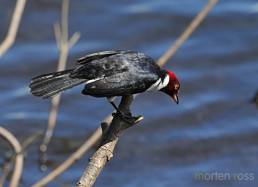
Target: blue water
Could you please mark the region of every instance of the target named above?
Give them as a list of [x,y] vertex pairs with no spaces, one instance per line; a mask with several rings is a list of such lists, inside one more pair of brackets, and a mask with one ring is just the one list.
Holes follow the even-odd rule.
[[[177,186],[181,187],[224,186],[258,186],[258,109],[250,101],[258,87],[258,2],[254,0],[221,0],[205,21],[167,64],[166,67],[175,71],[181,81],[180,105],[176,106],[170,99],[161,93],[145,94],[136,98],[132,108],[133,114],[142,114],[145,118],[142,124],[126,131],[120,139],[114,157],[97,180],[96,186],[127,187],[143,186],[150,187],[166,187]],[[131,49],[144,52],[156,59],[169,47],[186,27],[207,1],[167,0],[131,1],[85,1],[71,1],[69,21],[70,33],[80,31],[81,37],[77,45],[70,50],[68,67],[73,66],[76,59],[90,52],[111,49]],[[32,134],[46,128],[50,102],[31,96],[27,87],[32,77],[47,72],[55,71],[57,65],[58,55],[53,32],[53,24],[59,20],[60,1],[54,0],[28,1],[15,44],[0,60],[0,114],[0,124],[15,134],[21,141]],[[63,94],[56,132],[48,152],[51,163],[49,170],[51,170],[68,157],[99,125],[101,120],[114,109],[104,100],[80,95],[80,88],[76,88]],[[24,170],[21,186],[29,186],[45,175],[38,170],[37,159],[38,142],[29,148]],[[91,151],[48,186],[73,186],[82,173],[92,152]],[[0,0],[0,42],[5,38],[15,1]],[[199,180],[194,177],[199,172],[210,174],[216,172],[223,174],[229,173],[232,178],[221,180]],[[232,175],[253,174],[253,180],[235,179]]]

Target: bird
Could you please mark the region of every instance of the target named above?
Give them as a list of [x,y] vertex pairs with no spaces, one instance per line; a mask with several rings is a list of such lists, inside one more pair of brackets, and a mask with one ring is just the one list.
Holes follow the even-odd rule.
[[178,95],[180,87],[180,84],[174,72],[170,70],[161,69],[152,58],[143,53],[129,50],[112,50],[108,51],[103,51],[90,54],[78,59],[75,67],[71,69],[45,74],[32,78],[29,86],[32,95],[44,98],[50,98],[62,91],[66,90],[84,83],[84,87],[81,93],[85,95],[88,95],[96,97],[106,97],[110,104],[125,118],[130,118],[122,113],[114,103],[114,98],[118,96],[124,96],[137,94],[147,92],[160,91],[168,95],[178,104],[179,100]]

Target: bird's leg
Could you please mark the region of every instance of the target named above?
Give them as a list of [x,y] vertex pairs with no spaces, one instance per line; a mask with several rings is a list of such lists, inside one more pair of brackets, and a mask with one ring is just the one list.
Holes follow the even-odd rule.
[[119,109],[115,104],[114,101],[115,97],[107,97],[107,99],[112,106],[114,107],[118,114],[119,115],[120,115],[123,120],[129,123],[133,123],[135,121],[135,117],[134,117],[130,115],[126,114]]
[[115,97],[107,97],[107,99],[109,102],[121,116],[122,116],[129,119],[130,118],[132,117],[128,115],[123,113],[116,105],[114,102]]

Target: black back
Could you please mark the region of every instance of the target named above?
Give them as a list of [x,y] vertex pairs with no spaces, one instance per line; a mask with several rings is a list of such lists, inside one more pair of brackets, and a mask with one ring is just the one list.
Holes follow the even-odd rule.
[[142,92],[149,88],[153,84],[160,78],[165,77],[165,72],[161,70],[151,58],[141,53],[130,51],[103,51],[105,52],[96,53],[86,56],[78,60],[80,64],[70,75],[70,77],[75,78],[91,80],[98,79],[98,81],[93,82],[86,85],[84,91],[83,89],[83,94],[91,95],[98,97],[117,96],[137,93]]

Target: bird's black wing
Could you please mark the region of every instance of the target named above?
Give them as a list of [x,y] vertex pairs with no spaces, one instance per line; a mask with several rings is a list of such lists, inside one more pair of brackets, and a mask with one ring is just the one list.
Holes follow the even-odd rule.
[[[123,74],[125,73],[118,73],[120,74],[113,75],[85,85],[85,89],[81,92],[86,95],[91,95],[97,97],[105,97],[120,96],[134,94],[143,92],[146,90],[158,80],[158,76],[154,74],[148,75],[150,74],[142,74],[135,77],[134,74],[129,73]],[[134,79],[131,78],[134,77]]]
[[102,58],[103,59],[93,60],[79,66],[72,72],[70,76],[77,78],[81,78],[89,80],[99,80],[90,83],[85,86],[83,93],[85,94],[102,97],[105,96],[112,96],[117,95],[132,94],[141,92],[147,89],[159,79],[161,71],[160,69],[151,58],[141,53],[134,52],[130,51],[122,51],[122,52]]
[[126,52],[128,51],[116,50],[112,50],[108,51],[103,51],[90,54],[87,55],[78,59],[77,62],[78,64],[82,64],[90,62],[94,60],[99,60],[106,57],[117,54]]
[[152,59],[146,56],[142,53],[140,53],[129,51],[120,51],[115,54],[104,57],[99,59],[95,56],[95,60],[88,61],[88,62],[80,65],[76,68],[73,71],[70,75],[73,78],[78,78],[85,79],[89,80],[98,79],[102,77],[108,77],[113,75],[116,74],[131,71],[129,72],[140,73],[154,71],[158,71],[159,67],[156,65]]

